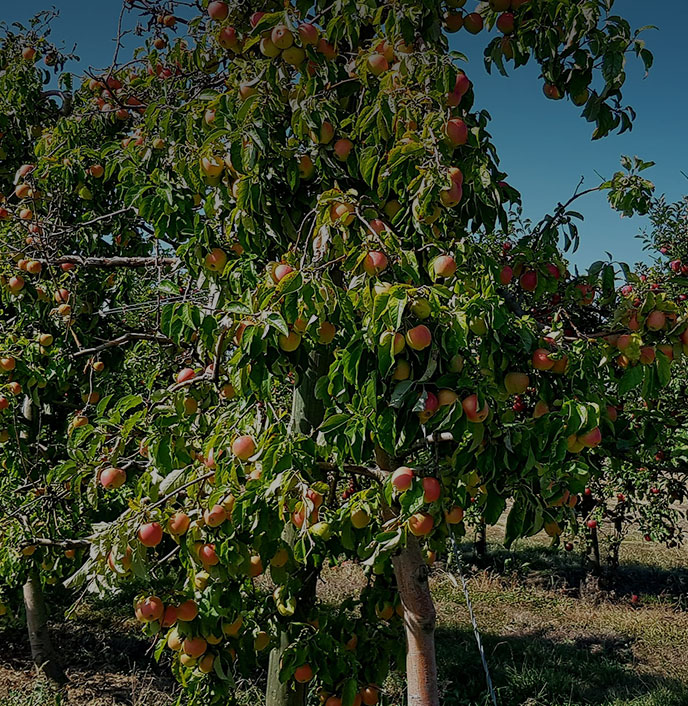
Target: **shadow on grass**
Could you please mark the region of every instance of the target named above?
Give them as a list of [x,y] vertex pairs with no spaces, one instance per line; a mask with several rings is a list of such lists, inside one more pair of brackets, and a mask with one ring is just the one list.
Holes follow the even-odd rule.
[[[489,544],[485,556],[479,556],[474,552],[472,543],[465,543],[461,546],[462,560],[466,566],[472,566],[482,569],[490,569],[503,576],[516,575],[526,582],[545,588],[563,590],[575,597],[579,596],[581,586],[592,574],[584,568],[581,554],[540,546],[517,546],[512,552],[497,544]],[[615,570],[602,567],[599,587],[622,598],[635,594],[675,599],[683,609],[688,609],[686,598],[688,591],[688,568],[678,567],[668,569],[640,562],[626,561]]]
[[[499,706],[686,706],[688,702],[688,688],[680,682],[633,671],[633,654],[628,641],[592,635],[573,643],[556,642],[536,632],[515,636],[483,635],[483,642]],[[491,706],[476,642],[471,631],[440,629],[437,634],[437,647],[440,676],[443,694],[442,703],[453,706]]]

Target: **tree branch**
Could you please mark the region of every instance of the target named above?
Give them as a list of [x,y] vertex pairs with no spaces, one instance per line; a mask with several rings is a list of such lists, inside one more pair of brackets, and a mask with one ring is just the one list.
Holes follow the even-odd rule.
[[132,333],[127,333],[118,338],[88,349],[83,349],[74,353],[74,357],[80,357],[97,353],[106,349],[123,345],[129,342],[145,340],[157,342],[166,345],[174,345],[174,341],[164,336],[156,334]]
[[61,256],[53,260],[38,259],[41,264],[49,266],[52,265],[73,264],[85,267],[102,268],[117,268],[121,267],[138,268],[160,266],[173,266],[179,263],[178,258],[168,257],[124,257],[120,256],[106,257],[87,257],[73,254]]

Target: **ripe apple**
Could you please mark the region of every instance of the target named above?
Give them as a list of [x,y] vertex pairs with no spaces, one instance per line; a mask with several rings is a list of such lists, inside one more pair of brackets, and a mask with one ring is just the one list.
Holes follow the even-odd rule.
[[334,45],[333,45],[323,38],[320,38],[318,42],[317,47],[318,52],[322,54],[326,60],[334,60],[337,55],[337,51]]
[[16,358],[9,356],[0,358],[0,368],[6,372],[10,372],[14,370],[16,366]]
[[377,251],[368,252],[363,261],[363,271],[370,276],[376,276],[386,269],[388,265],[388,260],[384,253]]
[[435,502],[441,497],[441,486],[439,481],[437,478],[429,477],[422,478],[422,483],[424,491],[424,503],[430,503]]
[[409,529],[414,536],[426,536],[431,532],[434,526],[434,518],[427,513],[419,512],[411,516],[408,521]]
[[196,375],[195,371],[191,368],[185,368],[178,372],[176,377],[176,381],[178,384],[181,383],[186,382],[193,379]]
[[459,13],[447,12],[444,16],[444,28],[450,33],[454,33],[459,31],[463,26],[463,15]]
[[143,622],[153,622],[161,619],[164,612],[164,606],[160,598],[156,596],[151,596],[145,598],[137,603],[135,609],[136,615],[139,620]]
[[318,142],[321,144],[329,144],[333,140],[334,136],[334,128],[332,124],[328,121],[324,121],[320,128],[319,133],[312,132],[311,137],[314,142]]
[[201,169],[206,176],[210,178],[215,178],[220,176],[224,169],[224,160],[211,154],[211,156],[201,158]]
[[162,618],[161,623],[161,627],[165,628],[170,627],[176,623],[177,619],[177,612],[175,606],[170,605],[165,608]]
[[533,418],[537,419],[540,418],[549,412],[549,406],[544,400],[539,400],[536,404],[534,408],[533,414]]
[[184,654],[196,659],[202,656],[207,651],[207,641],[202,637],[199,636],[195,637],[187,637],[183,639],[182,648]]
[[303,664],[295,669],[294,674],[294,679],[299,683],[305,683],[309,682],[313,679],[314,675],[312,668],[309,664]]
[[549,353],[546,349],[540,348],[534,351],[532,358],[533,367],[537,370],[546,371],[552,369],[555,361],[550,358]]
[[301,178],[305,180],[310,180],[313,176],[315,172],[315,166],[312,159],[308,154],[298,156],[298,167]]
[[333,148],[335,155],[339,161],[345,162],[347,161],[354,146],[353,142],[346,138],[341,138],[335,142]]
[[451,255],[442,255],[437,257],[433,261],[432,266],[435,276],[445,278],[451,277],[455,274],[457,267],[455,260]]
[[99,479],[102,486],[107,489],[115,489],[121,487],[126,481],[127,476],[125,471],[123,469],[111,467],[112,468],[107,468],[102,471]]
[[464,511],[462,507],[458,506],[453,506],[450,510],[445,512],[445,519],[448,524],[459,524],[463,519],[464,515]]
[[275,283],[279,283],[285,276],[295,271],[293,267],[287,264],[278,264],[271,272],[272,279]]
[[185,513],[180,511],[175,513],[170,519],[168,525],[168,530],[172,535],[180,536],[186,533],[190,524],[190,517]]
[[478,396],[475,394],[471,394],[462,401],[462,406],[468,420],[473,423],[481,423],[485,421],[489,414],[489,407],[486,401],[481,409],[478,409]]
[[505,12],[499,16],[496,23],[497,29],[507,36],[513,33],[515,28],[515,18],[513,14],[509,12]]
[[375,76],[379,76],[389,69],[389,63],[383,54],[375,53],[370,55],[367,62],[370,72]]
[[564,354],[559,358],[554,360],[554,363],[550,371],[555,374],[563,374],[567,371],[568,367],[568,356]]
[[524,373],[514,372],[510,372],[505,377],[504,383],[507,391],[510,395],[523,394],[529,386],[530,382],[528,375]]
[[163,533],[162,526],[157,522],[150,522],[152,523],[147,523],[140,526],[138,532],[138,537],[141,543],[146,547],[155,547],[162,541]]
[[559,100],[563,97],[563,93],[561,91],[556,85],[549,83],[544,83],[543,89],[544,95],[548,98],[552,100]]
[[16,294],[20,292],[24,288],[25,284],[24,280],[21,276],[17,275],[10,278],[8,284],[9,289],[12,294]]
[[406,336],[406,341],[410,348],[417,351],[423,350],[432,344],[432,335],[427,326],[421,324],[407,331]]
[[579,292],[580,300],[580,304],[583,306],[589,306],[593,302],[596,293],[593,287],[586,283],[578,283],[575,288]]
[[298,33],[301,43],[304,47],[310,45],[317,45],[319,38],[319,29],[312,24],[308,23],[304,23],[298,26]]
[[469,33],[473,34],[477,34],[483,29],[484,23],[482,16],[479,13],[475,12],[469,14],[464,17],[464,27]]
[[232,445],[232,452],[239,460],[246,461],[256,453],[256,446],[255,442],[251,436],[245,435],[235,439]]
[[261,11],[257,11],[259,12],[254,12],[250,17],[250,23],[252,28],[255,28],[266,13]]
[[533,270],[526,270],[521,276],[519,281],[522,289],[530,292],[534,291],[537,287],[538,281],[538,277],[537,273]]
[[468,137],[468,128],[465,122],[459,118],[451,118],[447,123],[445,127],[445,133],[448,141],[451,146],[456,147],[466,144]]
[[361,529],[367,526],[370,521],[370,517],[366,511],[362,508],[356,508],[351,514],[351,525],[357,529]]
[[226,509],[221,505],[217,504],[204,512],[203,518],[207,526],[213,528],[219,527],[227,518]]
[[339,223],[346,227],[350,226],[355,220],[355,207],[353,204],[341,202],[334,202],[330,208],[330,217],[334,223],[340,222]]
[[413,483],[414,473],[413,469],[406,467],[397,468],[392,475],[391,481],[393,486],[400,492],[402,492],[409,489]]
[[257,555],[252,555],[249,560],[249,566],[248,575],[253,578],[260,576],[264,571],[262,563],[261,557]]
[[646,365],[650,365],[655,362],[656,356],[655,349],[651,346],[645,346],[640,349],[640,354],[639,363]]
[[594,448],[600,444],[602,440],[602,436],[599,427],[595,427],[595,428],[589,431],[582,435],[578,436],[578,441],[584,446],[588,448]]
[[207,11],[210,18],[217,21],[221,21],[227,18],[229,11],[228,5],[224,2],[214,0],[208,4]]
[[514,274],[513,269],[509,266],[504,266],[500,272],[500,283],[503,285],[508,285],[513,278]]
[[219,562],[219,558],[215,550],[215,545],[211,543],[205,543],[199,548],[198,552],[199,560],[207,567],[216,566]]
[[664,328],[666,324],[666,316],[663,311],[654,310],[648,315],[646,320],[646,324],[649,329],[653,331],[658,331]]
[[612,423],[616,422],[618,417],[618,411],[616,407],[611,405],[607,405],[606,408],[607,416]]

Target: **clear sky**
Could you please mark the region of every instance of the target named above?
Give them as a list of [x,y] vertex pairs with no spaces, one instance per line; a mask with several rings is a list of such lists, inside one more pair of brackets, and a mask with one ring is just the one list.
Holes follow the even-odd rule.
[[[486,108],[494,118],[490,129],[511,183],[522,192],[526,215],[536,220],[571,195],[581,176],[587,188],[600,182],[596,172],[608,177],[619,168],[619,158],[622,153],[658,163],[645,173],[668,198],[675,200],[688,192],[688,181],[680,172],[688,172],[688,140],[686,136],[688,105],[688,63],[685,56],[685,29],[688,25],[688,8],[683,0],[617,0],[614,10],[628,19],[634,27],[656,25],[659,29],[646,32],[646,42],[655,55],[655,64],[647,79],[640,61],[628,59],[625,98],[639,114],[633,132],[593,142],[591,137],[593,126],[580,117],[580,110],[567,101],[554,102],[545,99],[535,63],[517,70],[508,79],[495,74],[487,77],[481,58],[487,39],[485,33],[474,37],[462,31],[452,36],[452,48],[464,52],[471,62],[465,69],[476,85],[476,106]],[[62,15],[55,25],[53,39],[64,38],[67,50],[75,43],[83,63],[101,67],[110,63],[114,49],[113,39],[121,0],[30,0],[20,3],[0,0],[0,18],[8,22],[25,20],[39,10],[55,5]],[[614,257],[631,263],[642,257],[641,243],[634,237],[647,224],[643,218],[623,219],[609,209],[604,196],[595,194],[576,203],[576,208],[587,217],[581,228],[581,247],[572,260],[582,268],[610,251]]]

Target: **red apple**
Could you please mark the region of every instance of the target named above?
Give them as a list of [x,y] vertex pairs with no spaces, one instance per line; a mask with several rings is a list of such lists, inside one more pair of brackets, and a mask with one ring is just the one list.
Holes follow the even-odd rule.
[[481,423],[485,421],[489,414],[489,407],[486,401],[481,409],[478,408],[478,397],[475,393],[465,398],[462,402],[462,406],[468,420],[473,423]]
[[232,453],[240,460],[245,461],[255,454],[256,450],[256,446],[255,442],[251,436],[245,435],[244,436],[240,436],[232,443]]
[[126,473],[123,469],[111,467],[112,468],[107,468],[102,471],[99,479],[102,486],[107,489],[115,489],[121,487],[125,482],[127,477]]
[[141,525],[138,531],[138,537],[142,544],[147,547],[155,547],[162,541],[163,533],[162,526],[157,522],[152,522]]
[[435,502],[440,498],[441,492],[441,486],[439,480],[433,477],[426,477],[422,479],[422,483],[424,491],[424,502],[429,503]]
[[393,485],[398,491],[402,492],[409,489],[413,483],[414,473],[413,469],[406,467],[397,468],[392,475],[391,481]]

